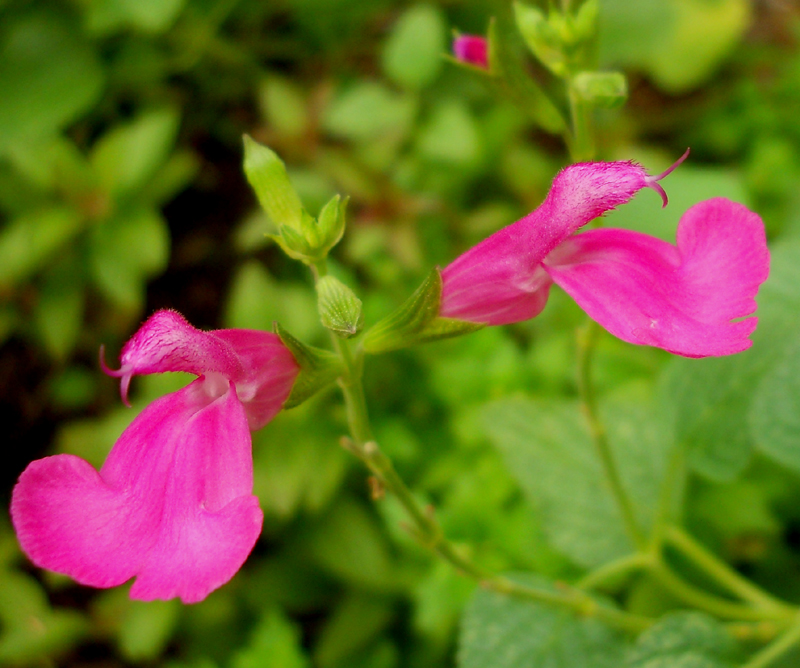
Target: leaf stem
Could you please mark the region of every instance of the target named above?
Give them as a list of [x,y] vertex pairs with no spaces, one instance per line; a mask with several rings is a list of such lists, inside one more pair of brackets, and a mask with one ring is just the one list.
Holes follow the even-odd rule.
[[586,418],[593,443],[611,493],[619,510],[628,535],[637,549],[641,552],[647,551],[647,542],[637,522],[631,501],[623,486],[617,465],[608,440],[605,428],[600,418],[591,375],[591,366],[598,333],[598,326],[592,319],[588,319],[578,334],[577,359],[578,365],[578,389],[583,411]]
[[620,579],[634,571],[646,569],[649,565],[650,561],[650,556],[644,553],[637,552],[625,556],[603,565],[587,574],[576,583],[575,587],[585,590],[599,588],[606,584]]
[[751,658],[742,668],[765,668],[784,655],[800,642],[800,614],[798,614],[794,623],[786,632]]
[[667,525],[664,535],[665,542],[673,547],[690,560],[707,575],[730,592],[743,600],[757,607],[785,615],[792,614],[793,608],[773,596],[742,576],[708,550],[680,527]]

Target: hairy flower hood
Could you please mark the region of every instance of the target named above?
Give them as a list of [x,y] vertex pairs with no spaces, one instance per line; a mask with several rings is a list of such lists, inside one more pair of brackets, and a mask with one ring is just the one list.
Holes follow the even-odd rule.
[[551,284],[559,284],[592,318],[616,336],[631,343],[656,346],[689,357],[732,354],[748,349],[757,318],[741,319],[756,311],[755,294],[769,273],[769,257],[763,224],[759,216],[740,204],[721,198],[704,201],[689,209],[679,223],[676,246],[637,232],[617,229],[595,229],[575,236],[577,230],[602,214],[630,200],[642,188],[651,187],[661,195],[665,206],[667,198],[658,181],[671,172],[687,155],[660,176],[648,176],[642,167],[632,162],[578,163],[559,172],[544,202],[529,215],[488,237],[442,270],[441,316],[492,325],[514,323],[534,317],[545,307]]
[[260,533],[263,516],[254,495],[250,430],[262,427],[281,409],[300,370],[291,354],[273,333],[234,329],[203,332],[192,327],[176,312],[162,310],[153,315],[122,349],[120,371],[109,372],[121,378],[124,400],[132,375],[176,371],[191,372],[199,377],[186,387],[151,403],[121,435],[99,472],[82,459],[65,453],[32,462],[22,474],[12,494],[11,515],[22,549],[36,565],[69,575],[80,583],[98,587],[116,586],[136,576],[130,597],[146,600],[180,597],[184,602],[197,602],[231,578],[246,559]]

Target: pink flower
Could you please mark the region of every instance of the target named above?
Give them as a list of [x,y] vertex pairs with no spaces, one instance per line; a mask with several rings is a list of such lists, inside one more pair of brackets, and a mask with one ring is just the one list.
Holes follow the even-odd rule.
[[604,213],[630,200],[641,188],[652,187],[660,193],[666,206],[666,195],[658,182],[685,158],[688,152],[674,166],[657,177],[648,176],[641,166],[631,162],[602,162],[574,164],[559,172],[544,202],[528,216],[502,229],[460,256],[442,271],[443,287],[440,316],[498,326],[535,317],[544,308],[552,282],[560,285],[591,317],[617,337],[631,343],[655,346],[688,357],[733,354],[747,349],[758,318],[740,319],[756,311],[755,295],[769,272],[769,256],[761,217],[741,205],[719,197],[695,204],[683,216],[677,229],[677,247],[645,234],[619,229],[594,229],[575,236],[573,232]]
[[98,587],[114,587],[136,576],[130,597],[144,600],[180,598],[187,603],[199,601],[231,578],[245,561],[260,533],[263,516],[254,495],[250,430],[262,427],[282,408],[300,368],[277,336],[264,332],[236,329],[201,332],[174,311],[155,312],[123,348],[120,370],[111,374],[121,377],[124,400],[132,375],[177,371],[191,372],[199,377],[181,390],[154,401],[126,428],[99,472],[77,456],[62,454],[34,461],[24,470],[12,494],[11,515],[22,549],[37,566],[69,575],[82,584]]
[[480,36],[466,35],[458,35],[453,42],[453,52],[456,59],[465,63],[484,69],[489,69],[488,54],[488,46],[486,38]]

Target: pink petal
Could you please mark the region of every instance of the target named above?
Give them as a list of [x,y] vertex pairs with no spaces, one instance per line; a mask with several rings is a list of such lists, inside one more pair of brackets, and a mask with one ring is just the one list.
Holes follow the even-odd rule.
[[81,583],[98,587],[116,586],[136,575],[130,596],[146,600],[179,597],[186,603],[198,601],[231,578],[246,559],[260,533],[262,514],[252,493],[252,466],[250,437],[244,412],[232,386],[221,376],[197,380],[184,389],[151,403],[123,433],[99,473],[83,460],[70,455],[59,455],[35,461],[24,471],[12,494],[11,515],[22,549],[36,565],[69,575]]
[[453,42],[453,53],[456,59],[483,69],[489,69],[488,56],[488,44],[486,38],[480,36],[468,35],[458,35]]
[[254,431],[263,427],[279,412],[289,395],[300,370],[299,366],[291,353],[276,334],[256,330],[234,329],[214,330],[214,335],[222,340],[235,351],[244,369],[244,376],[236,384],[237,393],[244,405],[250,429]]
[[106,371],[111,374],[122,378],[122,392],[125,399],[130,378],[134,375],[176,371],[192,373],[200,376],[209,371],[218,372],[233,380],[237,379],[243,372],[241,365],[233,350],[219,339],[190,325],[179,313],[169,310],[161,310],[153,314],[124,346],[121,355],[121,368],[117,371]]
[[524,320],[538,315],[546,301],[550,282],[539,267],[545,257],[576,230],[607,211],[629,201],[638,190],[652,185],[656,180],[647,175],[642,167],[631,162],[596,162],[574,164],[561,171],[556,177],[545,201],[528,216],[498,231],[456,259],[442,271],[443,287],[440,315],[469,321],[498,325]]
[[763,224],[758,216],[742,205],[721,198],[700,202],[685,213],[680,222],[677,235],[677,247],[640,233],[613,229],[592,230],[572,238],[547,257],[545,267],[555,282],[568,292],[589,315],[614,335],[631,343],[656,346],[687,357],[733,354],[747,349],[751,344],[748,338],[756,326],[757,318],[731,321],[752,314],[756,308],[755,296],[760,285],[768,277],[769,257]]

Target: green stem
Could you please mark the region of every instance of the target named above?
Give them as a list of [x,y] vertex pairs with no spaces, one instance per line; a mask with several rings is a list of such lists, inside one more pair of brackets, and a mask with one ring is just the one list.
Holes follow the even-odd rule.
[[753,656],[751,660],[744,664],[741,668],[765,668],[784,655],[794,647],[800,643],[800,615],[798,615],[794,624],[782,635],[778,637],[775,641]]
[[559,583],[559,591],[550,591],[528,586],[505,577],[491,574],[482,569],[456,550],[454,545],[447,540],[433,514],[422,509],[394,468],[390,459],[383,453],[375,442],[368,442],[361,449],[351,448],[390,492],[395,495],[414,521],[416,537],[429,549],[437,554],[461,572],[477,580],[484,589],[562,608],[581,616],[597,618],[619,629],[635,633],[640,632],[652,625],[653,621],[648,618],[603,606],[586,593],[577,588]]
[[665,531],[664,536],[665,541],[676,549],[716,582],[741,599],[757,607],[785,614],[792,614],[792,607],[769,594],[742,576],[708,550],[682,529],[676,526],[668,526]]
[[674,510],[676,491],[682,495],[686,484],[687,472],[684,448],[680,444],[676,444],[669,459],[665,476],[661,484],[656,512],[651,533],[651,552],[657,553],[661,551],[664,539],[664,535]]
[[584,590],[593,589],[597,589],[605,584],[619,579],[634,571],[641,570],[648,567],[650,559],[649,555],[639,552],[637,552],[608,563],[592,571],[586,575],[576,583],[576,587]]
[[688,583],[670,569],[660,555],[654,555],[650,563],[649,571],[661,585],[682,602],[721,618],[739,621],[751,621],[772,620],[784,618],[786,613],[777,611],[773,609],[765,610],[727,600],[708,593]]
[[600,417],[591,378],[591,365],[599,327],[593,320],[589,320],[579,333],[577,354],[578,358],[578,388],[583,410],[587,420],[591,438],[613,497],[619,510],[627,532],[636,548],[641,552],[646,552],[647,542],[638,525],[631,501],[623,486],[617,465],[609,444],[605,429]]
[[573,162],[581,162],[593,160],[595,156],[595,148],[591,126],[591,111],[587,104],[580,99],[574,90],[571,80],[567,79],[567,85],[572,129],[571,134],[567,139],[570,155]]
[[[528,586],[505,577],[486,572],[463,555],[448,541],[432,513],[422,508],[395,469],[390,459],[381,450],[373,438],[362,384],[363,354],[359,352],[354,355],[347,342],[332,334],[332,341],[341,358],[346,370],[339,382],[345,401],[352,440],[344,443],[346,448],[361,459],[387,491],[393,493],[414,521],[414,535],[427,547],[460,571],[478,581],[485,589],[567,609],[576,614],[597,618],[619,629],[631,632],[640,632],[652,625],[652,620],[601,605],[585,592],[561,583],[558,591],[550,591]],[[323,259],[311,266],[316,281],[327,274],[327,263]]]

